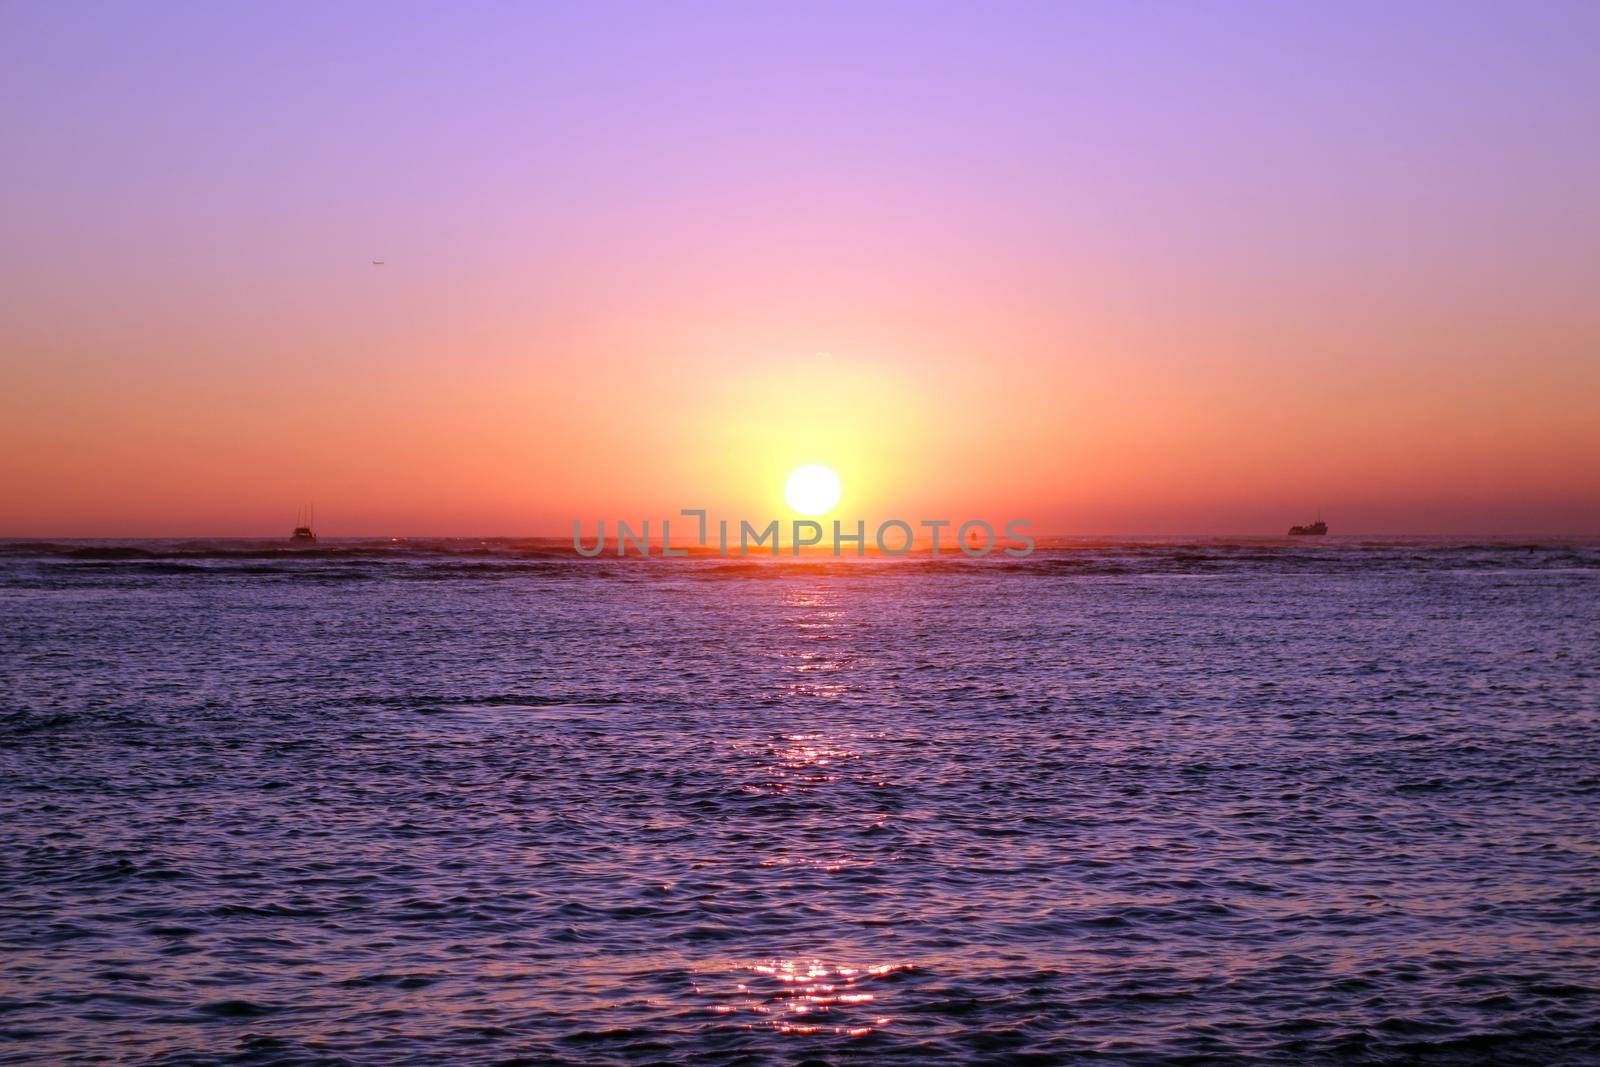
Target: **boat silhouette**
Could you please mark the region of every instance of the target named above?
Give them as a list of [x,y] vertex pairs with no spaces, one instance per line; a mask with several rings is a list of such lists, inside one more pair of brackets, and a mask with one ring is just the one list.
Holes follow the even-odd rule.
[[292,544],[306,545],[315,544],[317,539],[313,529],[314,519],[314,505],[307,505],[301,507],[297,512],[296,525],[289,539]]
[[1291,536],[1317,536],[1326,535],[1328,531],[1327,523],[1319,519],[1310,524],[1292,526],[1287,533]]

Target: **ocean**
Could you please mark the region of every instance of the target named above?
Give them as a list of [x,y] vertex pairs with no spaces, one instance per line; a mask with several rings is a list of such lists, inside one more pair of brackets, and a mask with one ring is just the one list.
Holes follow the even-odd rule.
[[1600,1062],[1600,541],[1327,539],[1044,541],[1029,559],[577,559],[569,542],[514,540],[325,541],[311,549],[243,541],[0,542],[0,1063],[503,1064],[699,1063],[1546,1064]]

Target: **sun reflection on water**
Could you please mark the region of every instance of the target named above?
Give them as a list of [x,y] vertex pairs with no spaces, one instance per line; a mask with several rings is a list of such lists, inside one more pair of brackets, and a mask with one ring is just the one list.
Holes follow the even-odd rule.
[[[887,735],[809,731],[786,732],[729,742],[727,767],[741,778],[739,788],[761,806],[752,810],[784,819],[788,830],[800,829],[796,819],[814,832],[774,834],[772,851],[756,861],[784,887],[819,875],[859,878],[858,869],[874,867],[884,858],[883,850],[859,848],[860,823],[850,819],[837,826],[802,813],[814,811],[848,811],[879,830],[887,823],[883,790],[891,788],[875,758]],[[914,970],[910,962],[851,963],[811,957],[775,957],[714,964],[697,973],[693,993],[710,1001],[709,1009],[724,1025],[790,1034],[863,1037],[889,1026],[893,1020],[883,1002],[897,974]],[[781,695],[835,701],[850,694],[858,663],[846,638],[849,621],[833,589],[791,590],[784,598],[787,629],[779,652],[787,680]]]
[[836,607],[834,595],[819,589],[793,591],[785,597],[784,606],[793,612],[788,624],[793,628],[794,646],[779,653],[785,661],[785,670],[797,677],[786,688],[787,696],[838,699],[850,690],[849,684],[829,677],[849,666],[848,657],[833,645],[841,634],[837,632],[845,614]]
[[786,734],[767,742],[732,745],[734,752],[755,756],[765,763],[760,779],[744,785],[747,792],[784,794],[837,782],[848,775],[856,777],[855,764],[862,759],[862,752],[845,744],[842,740],[818,733]]
[[733,989],[709,990],[696,983],[695,993],[715,999],[711,1010],[721,1016],[732,1016],[742,1027],[768,1029],[791,1034],[831,1034],[841,1036],[863,1036],[890,1024],[893,1018],[882,1013],[883,978],[914,969],[908,961],[861,965],[831,964],[815,958],[770,958],[737,965],[730,978]]

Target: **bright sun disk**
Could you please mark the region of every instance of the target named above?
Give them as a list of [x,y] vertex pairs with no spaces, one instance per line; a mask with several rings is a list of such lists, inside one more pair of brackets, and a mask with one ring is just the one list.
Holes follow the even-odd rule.
[[841,496],[842,488],[838,475],[830,468],[821,464],[809,464],[798,468],[790,474],[784,488],[784,495],[787,502],[794,511],[809,516],[817,516],[827,513],[836,506]]

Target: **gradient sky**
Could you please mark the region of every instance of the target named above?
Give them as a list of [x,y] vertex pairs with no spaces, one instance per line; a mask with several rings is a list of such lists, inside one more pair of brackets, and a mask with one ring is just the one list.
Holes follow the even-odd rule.
[[444,4],[0,3],[0,536],[282,535],[308,499],[325,534],[568,534],[574,518],[654,517],[696,505],[730,516],[780,516],[783,475],[804,461],[833,464],[844,478],[843,516],[1032,518],[1037,529],[1065,533],[1276,533],[1320,509],[1339,532],[1600,533],[1600,4]]

